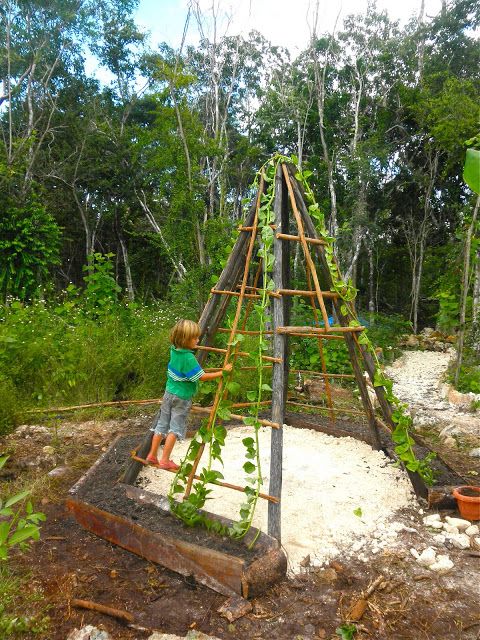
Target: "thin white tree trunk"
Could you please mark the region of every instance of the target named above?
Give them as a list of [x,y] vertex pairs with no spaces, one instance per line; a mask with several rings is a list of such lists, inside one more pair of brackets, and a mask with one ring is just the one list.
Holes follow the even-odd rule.
[[187,271],[181,260],[177,260],[174,255],[164,236],[162,231],[146,202],[145,194],[142,190],[142,198],[136,191],[135,194],[139,203],[143,210],[148,221],[154,230],[158,235],[172,264],[179,279],[184,280],[187,274]]
[[474,273],[474,278],[473,297],[472,302],[473,306],[472,313],[473,323],[477,325],[480,321],[480,246],[476,252],[475,258]]
[[425,41],[424,24],[425,4],[425,0],[420,0],[420,9],[419,14],[417,20],[417,32],[419,35],[419,42],[417,48],[417,58],[418,62],[417,69],[418,79],[418,83],[421,84],[423,79],[424,61]]
[[135,297],[134,291],[133,282],[129,260],[128,252],[125,240],[121,231],[118,229],[118,238],[120,243],[124,265],[126,282],[127,290],[127,294],[130,301],[134,301]]
[[325,126],[324,118],[325,86],[326,73],[332,44],[337,22],[340,14],[338,14],[332,34],[330,44],[326,53],[323,69],[320,68],[320,62],[315,48],[316,32],[319,15],[319,0],[317,0],[314,12],[314,24],[311,36],[311,42],[314,64],[314,73],[316,89],[317,106],[319,118],[319,130],[324,161],[327,168],[328,187],[330,196],[330,217],[328,226],[330,235],[336,237],[338,232],[336,191],[333,177],[334,157],[330,155],[324,132]]
[[365,243],[367,249],[369,269],[368,286],[369,295],[368,308],[369,312],[372,317],[376,310],[375,305],[375,275],[373,255],[373,248],[370,242],[368,236]]
[[466,310],[470,276],[470,258],[472,237],[476,225],[476,221],[480,205],[480,194],[477,198],[471,222],[467,231],[464,248],[464,260],[462,281],[460,305],[459,330],[457,341],[457,355],[455,375],[455,385],[458,385],[459,377],[463,359],[463,352],[465,333]]

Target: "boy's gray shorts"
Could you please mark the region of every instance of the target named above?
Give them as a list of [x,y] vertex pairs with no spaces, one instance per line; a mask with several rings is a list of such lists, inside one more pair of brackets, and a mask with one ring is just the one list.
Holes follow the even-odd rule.
[[186,432],[186,422],[192,403],[192,399],[186,400],[179,397],[165,390],[163,398],[160,414],[155,425],[151,429],[157,435],[172,433],[176,436],[178,440],[184,440]]

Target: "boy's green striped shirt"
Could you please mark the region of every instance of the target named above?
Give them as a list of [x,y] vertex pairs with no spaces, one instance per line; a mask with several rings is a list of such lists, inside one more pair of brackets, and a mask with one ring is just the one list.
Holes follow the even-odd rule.
[[166,391],[186,400],[190,399],[196,392],[198,388],[198,381],[204,372],[195,357],[193,351],[183,348],[177,348],[172,346],[170,350],[170,358],[167,370],[167,378]]

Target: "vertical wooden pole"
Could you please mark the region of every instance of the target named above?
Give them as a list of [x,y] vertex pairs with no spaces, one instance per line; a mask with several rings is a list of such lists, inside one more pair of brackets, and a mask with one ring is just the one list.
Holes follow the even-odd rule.
[[[235,243],[226,265],[222,272],[216,285],[216,289],[223,290],[234,290],[241,277],[244,268],[246,251],[248,246],[249,237],[247,233],[241,232]],[[224,296],[220,296],[212,294],[206,304],[199,320],[199,324],[201,328],[201,343],[204,347],[210,345],[217,329],[224,317],[230,300]],[[255,217],[257,199],[256,197],[254,203],[245,221],[245,226],[252,226]],[[198,361],[202,365],[207,355],[207,352],[200,352],[197,356]]]
[[[276,332],[276,327],[285,326],[286,297],[273,297],[273,356],[282,360],[273,364],[272,385],[272,420],[280,424],[280,429],[272,429],[271,438],[270,481],[269,490],[270,494],[281,499],[282,479],[283,447],[283,428],[287,391],[288,369],[287,336]],[[285,184],[281,166],[279,164],[275,178],[275,194],[274,209],[275,223],[277,232],[288,233],[288,211]],[[289,268],[288,253],[284,250],[285,243],[279,239],[274,239],[274,255],[273,278],[276,289],[288,288],[288,274]],[[268,533],[281,542],[281,503],[269,503],[268,510]]]

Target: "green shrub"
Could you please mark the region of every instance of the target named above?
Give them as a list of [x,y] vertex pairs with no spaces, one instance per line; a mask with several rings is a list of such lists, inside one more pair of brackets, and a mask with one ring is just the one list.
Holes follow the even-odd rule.
[[60,404],[75,404],[152,396],[158,397],[163,391],[169,351],[169,331],[175,319],[170,310],[163,304],[145,306],[134,304],[111,303],[107,312],[98,313],[98,307],[92,312],[90,301],[85,303],[81,294],[74,291],[65,295],[63,300],[51,303],[36,302],[28,305],[15,301],[8,306],[0,307],[0,342],[4,348],[0,350],[0,377],[9,381],[1,385],[0,398],[5,394],[5,400],[0,407],[0,425],[7,429],[16,422],[14,407],[54,406]]

